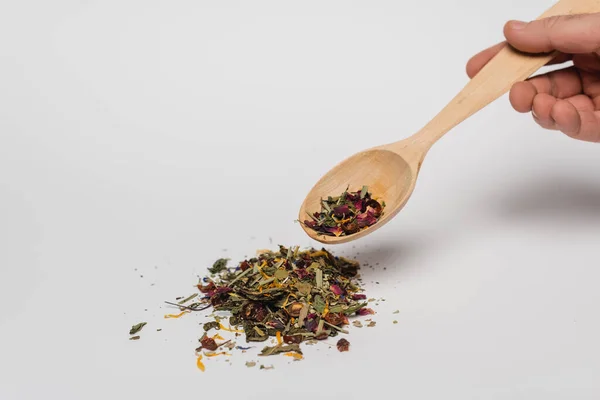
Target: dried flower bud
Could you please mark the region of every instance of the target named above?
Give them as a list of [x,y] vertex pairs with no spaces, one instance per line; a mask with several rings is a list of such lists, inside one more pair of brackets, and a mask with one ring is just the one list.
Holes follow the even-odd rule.
[[303,339],[302,335],[284,335],[283,337],[283,341],[288,344],[298,344],[302,342],[304,340]]
[[205,335],[201,340],[200,343],[201,341],[202,348],[212,351],[216,350],[218,347],[214,339]]
[[268,313],[267,309],[262,304],[254,302],[250,302],[245,304],[242,308],[242,318],[248,321],[261,322],[265,319]]
[[358,232],[360,228],[356,220],[353,220],[342,224],[341,226],[343,230],[346,234],[352,234]]
[[342,325],[346,320],[346,319],[343,313],[328,313],[324,318],[326,322],[327,322],[333,325],[338,326]]
[[242,271],[244,271],[251,267],[249,263],[245,260],[239,265],[239,266]]
[[286,309],[289,315],[293,317],[298,317],[303,307],[303,304],[298,302],[296,302],[289,305],[288,305]]
[[340,352],[344,352],[349,350],[350,343],[346,339],[342,338],[337,342],[337,348]]

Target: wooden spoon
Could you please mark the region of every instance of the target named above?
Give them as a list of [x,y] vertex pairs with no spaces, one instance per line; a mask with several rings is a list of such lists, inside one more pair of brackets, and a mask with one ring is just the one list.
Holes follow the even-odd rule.
[[[513,84],[529,77],[553,58],[555,54],[534,55],[521,53],[506,45],[427,125],[414,135],[398,142],[380,146],[360,152],[341,162],[320,179],[312,189],[300,207],[299,221],[309,219],[307,214],[319,211],[321,198],[340,195],[349,185],[352,190],[359,190],[364,185],[368,185],[370,192],[376,197],[383,199],[386,203],[384,214],[378,222],[368,228],[351,235],[338,237],[322,235],[302,224],[303,229],[312,239],[329,244],[340,244],[361,238],[379,228],[391,220],[404,206],[413,192],[421,165],[429,149],[448,131],[507,92]],[[600,0],[561,0],[539,17],[539,19],[557,15],[567,15],[600,12]]]

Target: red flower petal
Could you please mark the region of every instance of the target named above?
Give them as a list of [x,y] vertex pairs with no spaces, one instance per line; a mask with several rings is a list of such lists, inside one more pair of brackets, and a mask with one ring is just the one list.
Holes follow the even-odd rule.
[[377,219],[371,214],[364,212],[366,213],[359,214],[356,219],[357,222],[360,228],[370,226],[376,223]]
[[315,229],[317,225],[317,223],[315,221],[311,220],[305,220],[304,223],[307,226],[313,229]]
[[346,199],[350,201],[355,201],[360,199],[360,193],[356,192],[350,192],[346,194]]
[[382,207],[380,203],[375,200],[369,200],[366,204],[367,208],[367,212],[369,212],[374,215],[372,216],[378,217],[381,215],[382,211]]
[[204,286],[200,284],[196,286],[198,287],[198,289],[203,293],[208,293],[215,290],[215,284],[212,282],[210,282],[210,283]]
[[328,232],[334,234],[334,235],[339,237],[343,232],[342,228],[338,226],[334,227],[325,227],[324,229]]
[[268,313],[267,309],[261,304],[257,302],[251,302],[244,305],[241,310],[241,315],[244,320],[246,320],[258,322],[262,322],[266,317]]
[[278,320],[274,320],[266,323],[266,325],[274,329],[279,330],[283,330],[285,329],[285,325],[280,321]]
[[360,199],[354,202],[354,206],[356,210],[357,213],[362,212],[364,212],[363,207],[363,201]]
[[334,294],[339,296],[344,294],[344,290],[342,289],[337,285],[336,284],[332,284],[330,287],[330,289]]
[[314,319],[308,319],[310,320],[306,320],[304,326],[305,324],[305,329],[310,332],[315,332],[318,326],[318,324],[316,320]]
[[353,300],[360,300],[365,299],[368,297],[364,294],[354,294],[352,297]]
[[372,309],[363,307],[357,311],[357,315],[363,316],[375,314],[375,313]]
[[307,277],[307,276],[311,274],[304,268],[299,268],[294,271],[298,277],[301,280]]
[[342,205],[335,208],[334,209],[334,214],[338,217],[343,217],[344,215],[348,215],[350,212],[350,207],[349,209],[348,205]]

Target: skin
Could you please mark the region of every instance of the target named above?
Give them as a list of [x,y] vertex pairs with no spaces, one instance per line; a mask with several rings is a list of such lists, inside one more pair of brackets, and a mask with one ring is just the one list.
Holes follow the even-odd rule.
[[470,59],[465,68],[470,79],[507,43],[521,51],[529,53],[546,53],[557,51],[557,55],[549,64],[560,64],[571,60],[573,65],[516,83],[510,90],[509,99],[513,108],[520,113],[531,113],[535,122],[546,129],[559,131],[574,139],[590,142],[600,142],[600,13],[554,17],[530,22],[510,21],[503,27],[506,40],[480,52]]

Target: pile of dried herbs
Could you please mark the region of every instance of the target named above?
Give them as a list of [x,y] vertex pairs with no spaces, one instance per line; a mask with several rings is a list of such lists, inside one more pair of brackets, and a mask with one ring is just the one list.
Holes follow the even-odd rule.
[[346,189],[342,194],[336,197],[329,196],[326,200],[321,199],[321,211],[309,214],[310,220],[305,220],[304,225],[314,230],[320,234],[330,236],[344,236],[354,234],[375,224],[382,217],[385,206],[385,202],[380,202],[374,199],[369,191],[367,186],[363,186],[362,190],[350,192]]
[[[245,342],[264,342],[271,338],[276,338],[275,346],[264,345],[259,355],[268,356],[283,353],[296,359],[302,359],[301,345],[305,342],[313,343],[348,332],[344,327],[349,324],[349,318],[374,314],[373,310],[366,307],[368,303],[357,282],[359,265],[356,261],[333,255],[325,249],[300,251],[298,247],[289,248],[280,245],[278,251],[265,250],[258,252],[257,256],[240,262],[236,267],[228,268],[228,259],[220,259],[209,269],[210,275],[201,279],[197,286],[203,298],[188,306],[179,303],[175,304],[185,313],[212,307],[216,311],[229,311],[229,318],[211,315],[212,320],[203,324],[204,333],[200,339],[200,346],[195,350],[198,357],[198,367],[203,370],[202,356],[232,355],[226,352],[217,352],[222,347],[231,350],[235,348],[245,351],[250,347],[240,346],[220,336],[223,331],[235,332],[236,339],[244,333]],[[348,351],[349,343],[346,339],[338,341],[337,347],[341,351]]]

